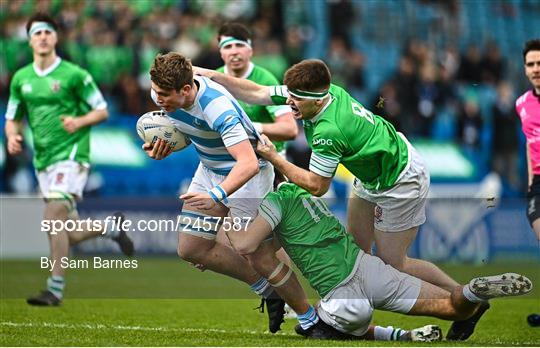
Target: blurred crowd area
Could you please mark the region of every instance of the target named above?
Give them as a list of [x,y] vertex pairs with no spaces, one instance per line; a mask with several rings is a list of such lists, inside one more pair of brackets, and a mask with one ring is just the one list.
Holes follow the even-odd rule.
[[[137,116],[154,108],[149,96],[149,67],[158,52],[178,51],[191,58],[194,64],[214,69],[222,65],[216,39],[217,29],[224,21],[239,21],[247,24],[254,34],[254,61],[270,70],[280,78],[287,67],[305,58],[324,59],[332,71],[334,82],[347,88],[351,94],[372,111],[386,118],[413,140],[423,138],[459,144],[481,169],[498,171],[506,184],[517,192],[524,192],[526,184],[523,138],[518,117],[514,110],[515,99],[529,88],[523,73],[522,47],[525,41],[538,36],[540,25],[540,0],[405,0],[401,1],[343,0],[105,0],[89,1],[67,0],[1,0],[1,26],[0,85],[2,105],[7,104],[9,80],[16,70],[32,61],[25,28],[26,19],[35,11],[49,12],[55,16],[61,27],[58,51],[61,56],[86,68],[94,77],[110,103],[111,120]],[[307,147],[302,135],[291,145],[294,152]]]

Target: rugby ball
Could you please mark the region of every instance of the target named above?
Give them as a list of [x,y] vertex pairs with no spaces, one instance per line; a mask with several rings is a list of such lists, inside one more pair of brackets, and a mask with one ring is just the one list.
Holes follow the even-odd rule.
[[183,149],[188,146],[191,142],[188,137],[174,126],[174,125],[163,111],[152,111],[146,113],[139,118],[136,126],[139,137],[146,143],[154,144],[159,139],[167,141],[175,152]]

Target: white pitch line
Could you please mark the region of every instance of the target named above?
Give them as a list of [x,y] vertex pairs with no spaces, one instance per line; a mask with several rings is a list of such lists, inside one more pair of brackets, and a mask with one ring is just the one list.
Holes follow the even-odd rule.
[[[136,331],[165,332],[201,333],[210,333],[208,332],[226,334],[261,335],[268,335],[268,332],[261,332],[250,330],[232,330],[214,329],[210,328],[206,329],[198,328],[178,328],[156,327],[133,326],[94,324],[87,324],[83,323],[75,324],[49,323],[48,322],[36,323],[6,322],[0,322],[0,326],[21,327],[39,327],[65,329],[80,329],[101,330],[106,329],[113,330]],[[296,337],[298,336],[294,335],[283,333],[277,333],[274,335]]]

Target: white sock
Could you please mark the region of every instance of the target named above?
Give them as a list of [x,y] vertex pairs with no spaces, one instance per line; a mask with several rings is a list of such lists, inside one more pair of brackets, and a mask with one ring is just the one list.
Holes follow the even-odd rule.
[[297,319],[302,329],[306,330],[316,324],[319,320],[317,313],[314,308],[310,305],[308,309],[305,313],[297,315]]
[[408,331],[404,330],[397,328],[394,329],[392,326],[384,327],[379,326],[375,326],[374,329],[374,339],[376,340],[387,341],[399,341],[407,332]]
[[261,277],[258,281],[251,285],[250,287],[257,295],[261,296],[266,299],[267,298],[271,295],[274,290],[271,286],[267,279],[263,277]]
[[479,297],[471,291],[468,284],[464,286],[462,291],[465,298],[471,302],[474,303],[481,303],[486,302],[486,300]]
[[63,297],[63,293],[65,286],[64,277],[62,276],[50,276],[47,280],[47,290],[54,294],[57,298],[61,300]]

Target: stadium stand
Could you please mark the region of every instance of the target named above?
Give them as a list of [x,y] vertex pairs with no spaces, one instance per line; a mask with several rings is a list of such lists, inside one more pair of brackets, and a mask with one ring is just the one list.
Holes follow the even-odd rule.
[[[281,75],[287,66],[307,57],[319,57],[328,61],[336,80],[345,85],[361,102],[372,108],[371,101],[377,101],[383,86],[390,84],[395,93],[399,111],[389,109],[390,103],[375,112],[395,121],[410,138],[426,138],[436,142],[452,141],[460,146],[473,163],[478,163],[477,180],[493,169],[493,111],[497,88],[502,82],[510,84],[513,97],[522,92],[527,86],[522,73],[521,46],[524,41],[536,34],[534,28],[540,27],[540,4],[535,0],[453,1],[422,0],[396,1],[258,1],[251,0],[210,2],[206,1],[73,1],[54,0],[50,1],[18,1],[2,2],[1,21],[0,96],[2,108],[6,105],[10,78],[15,70],[31,60],[23,24],[29,14],[37,10],[47,11],[61,18],[61,55],[88,69],[99,84],[110,104],[112,115],[107,126],[121,129],[133,138],[134,145],[139,145],[133,130],[134,117],[154,108],[150,100],[148,68],[156,53],[177,50],[193,58],[194,63],[213,68],[221,64],[215,41],[215,30],[221,21],[234,19],[249,23],[256,37],[255,55],[258,63]],[[102,165],[96,167],[104,182],[98,194],[118,194],[149,195],[169,193],[178,190],[178,179],[191,174],[193,162],[184,158],[149,167],[147,162],[124,178],[118,178],[114,167]],[[471,101],[477,103],[481,120],[478,124],[479,138],[472,146],[461,138],[459,116],[465,105]],[[526,189],[523,146],[515,146],[516,163],[510,173],[502,172],[506,195],[518,195]],[[407,95],[399,70],[404,57],[412,62],[411,90]],[[467,52],[472,45],[477,47],[478,61],[465,66]],[[149,188],[141,179],[149,176],[162,178],[161,185]],[[466,67],[480,67],[479,76],[471,77],[466,74]],[[4,191],[18,191],[7,177],[2,187]],[[514,124],[516,137],[523,144],[518,124]],[[176,179],[160,173],[176,171]],[[487,54],[495,52],[491,61]]]

